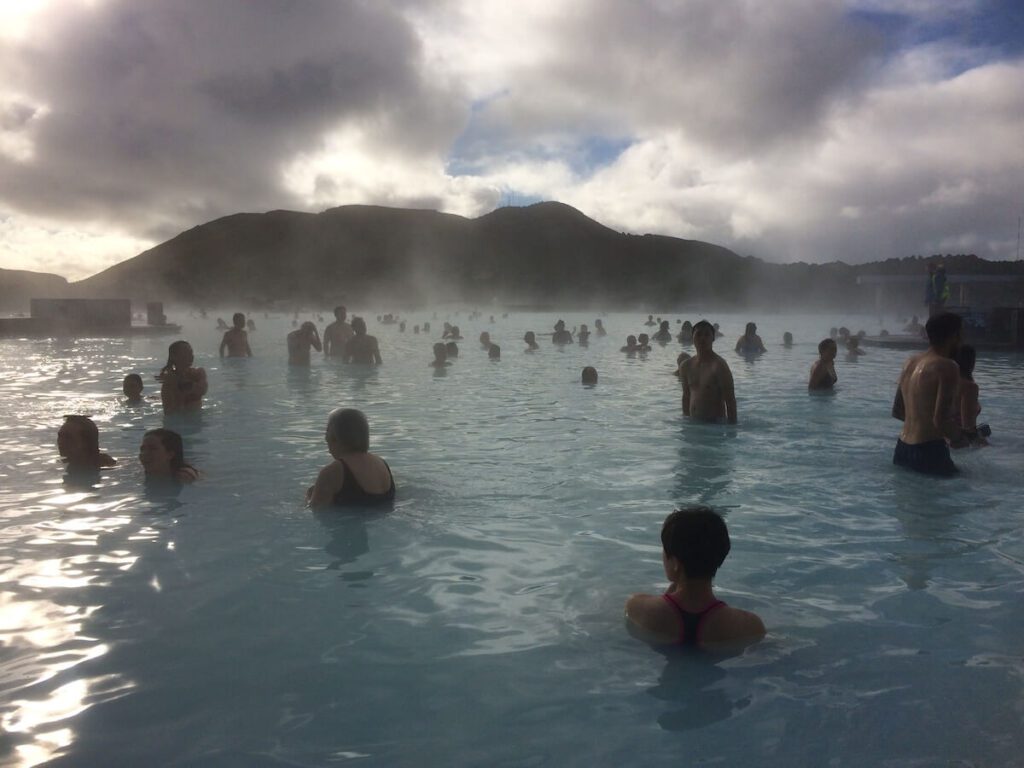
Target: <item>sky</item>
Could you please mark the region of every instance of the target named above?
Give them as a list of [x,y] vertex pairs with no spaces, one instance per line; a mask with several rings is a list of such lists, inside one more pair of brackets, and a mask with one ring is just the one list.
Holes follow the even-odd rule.
[[970,253],[993,259],[1017,258],[1019,217],[1024,213],[1024,2],[1017,0],[330,0],[0,0],[0,267],[57,273],[71,279],[82,279],[206,221],[241,211],[319,210],[354,203],[435,209],[474,218],[501,206],[563,201],[615,230],[704,240],[773,262],[863,262],[915,254]]

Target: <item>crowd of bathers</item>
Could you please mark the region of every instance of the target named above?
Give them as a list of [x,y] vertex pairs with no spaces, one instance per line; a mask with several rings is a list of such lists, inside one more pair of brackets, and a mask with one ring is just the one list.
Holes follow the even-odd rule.
[[[728,531],[720,515],[705,506],[674,511],[665,521],[661,533],[664,569],[671,586],[662,596],[633,595],[625,605],[632,626],[650,640],[696,645],[756,640],[766,633],[762,622],[755,614],[727,606],[713,595],[712,579],[730,550]],[[978,388],[973,379],[975,350],[961,341],[962,321],[956,314],[944,313],[931,317],[923,328],[929,349],[911,357],[903,367],[891,414],[905,423],[892,458],[895,464],[932,475],[949,475],[956,472],[948,449],[985,444],[987,425],[977,425]],[[395,499],[395,481],[388,463],[370,451],[369,424],[364,413],[347,407],[330,413],[324,436],[331,459],[306,492],[306,504],[314,509],[387,504]],[[721,333],[717,325],[703,320],[682,322],[674,339],[694,350],[679,353],[675,373],[682,385],[682,413],[692,420],[737,423],[734,382],[727,362],[712,349]],[[367,335],[365,320],[355,316],[349,324],[346,307],[338,306],[321,342],[315,323],[295,320],[287,341],[290,365],[310,365],[310,348],[341,360],[367,365],[382,363],[377,338]],[[164,414],[199,410],[209,387],[204,368],[194,366],[193,350],[187,341],[179,340],[169,345],[167,362],[156,375]],[[187,461],[181,435],[163,427],[145,432],[138,454],[148,485],[178,485],[195,482],[202,473]],[[100,450],[98,426],[85,415],[68,415],[58,431],[58,449],[70,475],[92,473],[117,464],[115,459]],[[832,390],[838,380],[834,365],[840,339],[845,343],[849,360],[860,356],[859,337],[842,328],[835,328],[818,345],[819,356],[810,369],[808,390]],[[256,327],[238,312],[224,334],[219,350],[221,357],[252,357],[247,333]],[[660,328],[654,335],[630,335],[622,351],[631,356],[648,353],[651,340],[663,345],[673,340],[670,322],[649,315],[646,325]],[[462,337],[458,326],[445,322],[441,341],[433,344],[433,368],[450,366]],[[559,319],[550,334],[553,345],[588,344],[590,332],[586,324],[569,331]],[[754,323],[748,323],[734,350],[745,357],[768,352]],[[128,405],[142,404],[144,384],[139,373],[125,375],[122,388]],[[478,339],[491,360],[500,359],[500,349],[485,330]],[[589,365],[581,373],[582,383],[596,386],[598,371]],[[527,330],[524,339],[527,354],[538,350],[537,333]],[[406,329],[406,321],[388,314],[377,321]],[[600,318],[593,323],[598,337],[608,334]],[[783,334],[782,346],[792,347],[792,333]],[[430,322],[422,323],[423,333],[430,333]]]

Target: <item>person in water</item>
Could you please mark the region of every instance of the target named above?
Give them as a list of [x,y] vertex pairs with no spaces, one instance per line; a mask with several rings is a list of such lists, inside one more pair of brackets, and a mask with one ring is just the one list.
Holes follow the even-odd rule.
[[252,357],[252,352],[248,340],[248,335],[246,329],[246,319],[244,313],[234,313],[233,318],[233,327],[224,333],[219,349],[219,357],[224,358],[226,349],[229,357]]
[[325,438],[333,461],[321,470],[313,486],[308,489],[306,496],[307,504],[314,509],[337,505],[354,505],[359,506],[391,503],[395,496],[395,483],[389,466],[383,459],[369,452],[369,429],[367,419],[361,411],[353,409],[337,409],[330,414],[327,425]]
[[165,414],[199,410],[202,406],[202,399],[209,389],[205,369],[193,367],[194,357],[192,348],[187,341],[177,340],[169,346],[167,363],[156,377],[161,383],[161,399]]
[[957,443],[963,439],[963,429],[952,419],[953,405],[959,389],[960,370],[953,358],[960,346],[962,319],[953,313],[941,313],[929,318],[925,327],[930,346],[925,352],[911,356],[902,369],[891,415],[904,423],[892,457],[894,464],[925,474],[948,477],[956,474],[957,469],[951,458],[947,441]]
[[649,336],[645,333],[640,333],[637,338],[637,351],[641,353],[646,353],[651,351],[651,348],[649,344]]
[[458,341],[463,340],[459,326],[453,325],[450,330],[449,338],[454,341]]
[[310,366],[310,354],[311,347],[321,352],[323,348],[315,323],[306,320],[297,330],[290,332],[287,336],[287,345],[289,357],[288,361],[289,365],[304,366]]
[[500,360],[500,345],[491,343],[488,349],[488,358],[491,360]]
[[451,364],[447,359],[447,349],[444,342],[438,342],[433,345],[434,360],[430,364],[431,367],[438,368],[442,368],[450,366]]
[[727,421],[732,424],[737,423],[736,402],[732,373],[726,362],[712,350],[715,337],[714,327],[705,319],[694,325],[693,341],[696,355],[682,364],[681,377],[683,386],[682,403],[683,415],[695,420],[715,422]]
[[89,417],[82,415],[67,415],[57,434],[58,453],[65,462],[68,472],[94,472],[101,468],[116,466],[116,460],[108,454],[99,450],[99,432],[97,426]]
[[959,425],[962,431],[962,438],[951,443],[951,447],[957,449],[972,446],[982,447],[988,444],[986,437],[992,433],[987,424],[977,425],[977,418],[981,411],[979,399],[979,388],[973,377],[976,360],[976,351],[972,345],[962,344],[953,357],[959,368],[958,390],[951,417],[954,423]]
[[633,356],[639,349],[637,338],[633,335],[628,335],[626,341],[626,345],[619,350]]
[[591,334],[586,324],[581,324],[577,333],[577,343],[582,346],[587,346],[589,342],[589,337]]
[[552,335],[552,340],[554,344],[561,345],[574,344],[572,334],[565,328],[565,324],[563,320],[559,319],[554,326],[554,331]]
[[719,514],[707,507],[697,506],[674,511],[665,519],[661,532],[663,568],[670,585],[662,595],[634,594],[625,602],[626,619],[648,639],[657,644],[686,646],[692,648],[753,643],[764,637],[766,631],[763,621],[754,613],[728,606],[713,593],[713,578],[729,553],[731,545],[726,524]]
[[913,315],[911,320],[903,329],[904,332],[915,336],[921,336],[924,332],[924,326],[922,326],[917,315]]
[[860,337],[852,335],[846,339],[846,350],[847,360],[855,361],[860,356],[865,355],[864,351],[860,349],[859,345]]
[[133,373],[129,373],[124,378],[122,388],[128,404],[135,405],[141,404],[144,401],[142,395],[144,387],[142,378],[139,374]]
[[200,475],[199,470],[185,462],[182,437],[172,430],[160,428],[148,431],[144,434],[139,453],[139,460],[144,470],[147,483],[163,481],[187,484],[197,481]]
[[649,314],[647,320],[644,324],[647,327],[652,327],[658,324],[654,321],[653,316]]
[[677,378],[681,378],[682,374],[682,369],[683,363],[692,358],[691,356],[687,351],[682,351],[677,355],[676,368],[673,373]]
[[347,343],[343,357],[344,362],[368,365],[379,365],[383,362],[376,337],[367,334],[366,324],[361,317],[354,317],[351,323],[354,335]]
[[786,348],[791,348],[793,345],[793,337],[792,333],[787,331],[783,335],[783,346]]
[[659,330],[653,335],[653,340],[662,344],[670,342],[672,339],[672,334],[670,328],[670,322],[666,320],[663,320],[660,325]]
[[746,325],[744,334],[737,341],[735,347],[735,351],[740,354],[749,355],[760,354],[767,351],[760,336],[756,333],[757,329],[756,324],[750,321]]
[[457,358],[459,355],[459,349],[457,343],[454,341],[448,341],[445,345],[448,358]]
[[581,374],[581,383],[585,385],[596,385],[598,382],[598,374],[597,369],[591,366],[583,367]]
[[682,323],[677,339],[681,343],[687,345],[692,344],[693,331],[693,327],[690,321],[688,319]]
[[480,344],[482,349],[489,350],[491,345],[491,341],[489,332],[485,331],[480,334],[479,339]]
[[835,370],[834,363],[838,350],[835,340],[828,338],[823,340],[818,344],[819,358],[811,366],[808,386],[808,390],[831,390],[838,381],[838,377]]
[[524,335],[523,340],[527,345],[525,352],[532,352],[540,348],[536,340],[535,333],[532,331],[527,331]]
[[323,337],[323,349],[325,357],[339,357],[343,356],[347,343],[354,335],[351,325],[346,321],[347,313],[347,307],[340,305],[334,308],[335,321],[326,327]]
[[607,335],[607,332],[603,325],[602,320],[598,318],[599,319],[595,319],[595,331],[599,338]]

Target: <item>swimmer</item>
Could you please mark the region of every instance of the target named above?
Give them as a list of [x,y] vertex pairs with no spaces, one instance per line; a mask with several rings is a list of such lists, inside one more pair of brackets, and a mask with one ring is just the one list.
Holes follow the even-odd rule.
[[331,506],[361,506],[387,504],[393,501],[395,496],[395,482],[389,466],[383,459],[369,452],[369,428],[365,415],[356,409],[337,409],[330,414],[327,425],[325,439],[333,461],[321,470],[313,486],[308,489],[306,496],[307,505],[317,510]]
[[844,342],[851,336],[849,329],[844,326],[838,329],[838,335]]
[[651,351],[651,347],[649,345],[649,339],[648,334],[642,333],[637,338],[637,351],[641,353],[646,353]]
[[343,304],[334,308],[335,321],[326,327],[323,337],[323,350],[325,357],[340,357],[344,354],[345,346],[354,334],[351,325],[346,321],[347,309]]
[[420,327],[418,324],[413,326],[413,333],[417,336],[420,332]]
[[859,348],[859,336],[849,336],[846,341],[846,345],[847,359],[854,361],[858,357],[866,353]]
[[435,368],[442,368],[452,365],[447,359],[448,356],[445,342],[438,342],[433,345],[434,360],[429,365]]
[[563,320],[559,319],[554,326],[554,332],[552,335],[552,340],[554,344],[562,345],[573,344],[573,339],[572,334],[565,328],[565,324]]
[[287,336],[287,345],[289,356],[288,365],[310,366],[310,349],[314,348],[318,351],[322,351],[322,344],[315,324],[309,320],[303,323],[298,330],[290,332]]
[[988,445],[986,437],[992,433],[988,425],[977,425],[977,417],[981,412],[979,400],[979,387],[972,377],[976,361],[976,352],[972,345],[962,344],[953,357],[959,368],[959,379],[957,396],[954,401],[951,417],[954,423],[958,423],[962,431],[962,439],[950,443],[952,448],[975,446],[979,447]]
[[223,318],[217,318],[217,330],[228,330],[229,328]]
[[139,461],[143,467],[147,483],[161,480],[185,484],[195,482],[200,476],[199,470],[184,461],[183,441],[180,435],[173,431],[161,428],[148,431],[144,434],[139,453]]
[[407,321],[403,320],[399,322],[399,332],[400,332],[404,333],[406,329],[406,322]]
[[632,626],[639,629],[651,642],[694,647],[750,644],[763,638],[766,631],[762,620],[755,613],[731,607],[717,599],[713,591],[712,580],[731,549],[727,527],[720,515],[709,508],[697,506],[674,511],[666,518],[661,531],[663,569],[670,583],[663,595],[633,594],[626,603],[625,614]]
[[451,338],[452,332],[452,325],[446,321],[444,323],[443,330],[442,339],[446,339]]
[[490,336],[489,332],[485,331],[480,334],[479,339],[482,349],[488,350],[490,348],[491,344]]
[[653,317],[654,316],[649,314],[647,320],[644,324],[645,326],[650,327],[657,325],[658,324],[654,321]]
[[431,325],[430,322],[425,322],[423,325],[423,329],[424,333],[429,333],[431,329]]
[[177,340],[169,346],[167,363],[156,377],[161,383],[161,399],[165,414],[169,414],[181,411],[197,410],[202,407],[202,399],[209,389],[205,369],[193,367],[194,355],[190,344],[183,340]]
[[923,335],[924,331],[924,326],[919,322],[919,318],[917,315],[913,315],[910,322],[903,328],[903,332],[917,336]]
[[97,426],[89,417],[81,415],[67,415],[57,434],[57,445],[59,454],[65,462],[69,472],[92,472],[102,468],[114,466],[118,462],[108,454],[99,450],[99,434]]
[[701,320],[694,327],[693,339],[696,355],[683,363],[681,370],[681,378],[683,385],[682,406],[683,414],[695,420],[717,422],[724,420],[731,424],[737,423],[736,401],[732,374],[726,362],[714,352],[712,347],[715,336],[714,328],[707,320]]
[[754,355],[766,352],[762,339],[756,332],[757,328],[755,323],[749,321],[746,325],[744,334],[737,341],[735,347],[735,351],[740,354],[747,355]]
[[129,373],[124,378],[122,388],[128,404],[135,405],[143,403],[142,393],[144,388],[142,377],[138,374],[134,373]]
[[598,374],[597,369],[591,366],[587,366],[582,369],[581,376],[581,383],[585,385],[596,385],[598,382]]
[[225,349],[228,353],[227,357],[251,357],[252,353],[249,345],[247,331],[245,330],[246,322],[245,314],[239,312],[233,315],[233,327],[224,333],[218,354],[221,358],[225,357]]
[[500,346],[497,344],[491,344],[488,350],[488,358],[491,360],[500,360]]
[[603,325],[602,321],[599,318],[595,320],[595,331],[599,338],[607,335],[607,332]]
[[672,336],[670,328],[670,321],[662,321],[658,331],[653,335],[653,340],[662,344],[672,341]]
[[891,416],[904,422],[893,456],[893,463],[921,473],[938,476],[952,476],[958,471],[951,459],[947,439],[954,444],[963,439],[963,430],[952,418],[953,405],[959,388],[960,370],[953,358],[961,342],[962,319],[953,313],[940,313],[928,319],[925,328],[930,344],[926,352],[911,356],[902,368]]
[[463,340],[459,326],[453,325],[451,328],[450,335],[447,337],[455,341]]
[[828,338],[823,340],[818,344],[819,359],[812,364],[808,385],[808,390],[832,390],[838,379],[834,366],[838,348],[835,340]]
[[589,337],[591,334],[586,324],[581,324],[577,333],[577,342],[582,346],[587,346],[589,343]]
[[256,326],[253,320],[251,318],[246,321],[246,327],[249,332],[253,332],[256,330]]
[[354,336],[348,340],[343,357],[345,363],[372,364],[379,365],[383,363],[377,339],[373,336],[367,335],[366,323],[361,317],[354,317],[351,324]]
[[628,335],[626,341],[626,345],[619,350],[631,355],[636,353],[639,349],[636,336],[632,335]]
[[459,355],[459,350],[456,342],[450,341],[445,344],[446,348],[447,355],[449,359],[453,358],[457,358]]
[[787,331],[783,335],[783,346],[786,348],[791,348],[793,345],[793,337],[792,333]]
[[831,327],[829,333],[829,337],[834,340],[838,338],[838,329],[835,327]]
[[539,349],[539,345],[536,341],[535,334],[533,331],[527,331],[524,335],[523,341],[527,344],[526,352],[532,352]]
[[677,366],[673,373],[677,378],[681,378],[682,374],[682,364],[691,358],[691,355],[683,350],[677,357],[676,364]]
[[682,323],[679,334],[677,336],[677,340],[684,345],[688,345],[692,344],[693,331],[693,327],[690,321],[688,319]]

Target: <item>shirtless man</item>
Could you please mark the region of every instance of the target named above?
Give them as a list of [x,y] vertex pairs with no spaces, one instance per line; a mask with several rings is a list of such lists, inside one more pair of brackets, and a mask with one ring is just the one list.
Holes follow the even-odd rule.
[[225,355],[226,349],[229,357],[251,357],[252,353],[248,341],[246,326],[246,319],[244,313],[234,313],[233,318],[233,327],[225,332],[220,345],[219,354],[222,359]]
[[339,357],[343,355],[348,341],[354,335],[351,326],[346,322],[347,310],[345,306],[337,306],[334,310],[336,321],[328,325],[323,336],[323,352],[326,357],[335,356]]
[[696,352],[695,356],[683,362],[680,371],[683,388],[682,403],[683,414],[695,420],[715,422],[726,421],[731,424],[736,423],[737,419],[733,377],[727,363],[711,349],[716,335],[713,326],[703,319],[695,325],[693,331],[693,342]]
[[347,343],[343,357],[345,363],[351,362],[361,364],[373,364],[380,365],[382,361],[377,339],[373,336],[367,335],[365,321],[359,317],[354,317],[351,325],[354,335]]
[[903,367],[892,409],[892,416],[904,422],[893,456],[893,463],[926,474],[941,476],[950,476],[957,473],[945,437],[955,442],[961,437],[962,428],[950,418],[958,390],[959,367],[952,358],[960,344],[962,321],[958,314],[942,313],[929,318],[925,327],[930,346],[926,352],[912,356]]
[[287,337],[287,344],[289,356],[289,365],[295,365],[310,366],[310,347],[314,348],[318,351],[322,351],[322,345],[315,325],[308,321],[302,324],[299,329],[289,333]]

